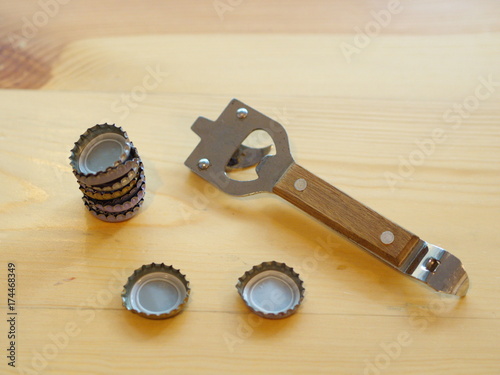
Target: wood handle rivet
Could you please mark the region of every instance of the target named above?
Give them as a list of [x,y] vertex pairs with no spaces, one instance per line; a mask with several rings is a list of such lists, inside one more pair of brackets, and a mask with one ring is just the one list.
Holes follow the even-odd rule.
[[305,190],[306,189],[308,184],[306,180],[302,178],[295,180],[294,186],[297,191],[301,191],[301,192]]
[[392,244],[394,242],[395,238],[394,234],[390,231],[386,231],[381,234],[380,238],[383,244],[388,245]]

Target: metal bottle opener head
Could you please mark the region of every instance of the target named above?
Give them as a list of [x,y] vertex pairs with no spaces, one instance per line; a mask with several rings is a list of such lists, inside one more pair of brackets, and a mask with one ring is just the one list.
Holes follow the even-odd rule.
[[[185,163],[193,172],[219,188],[226,193],[237,196],[242,196],[265,192],[271,192],[276,183],[294,162],[290,150],[287,133],[282,125],[234,98],[215,122],[200,116],[193,125],[192,130],[201,137],[201,141]],[[268,155],[272,146],[259,149],[242,146],[246,138],[256,130],[266,131],[273,139],[276,149],[276,155]],[[249,167],[258,164],[256,170],[259,179],[248,181],[237,181],[230,178],[226,173],[231,170]]]
[[[287,134],[283,126],[268,117],[237,100],[233,99],[215,122],[200,116],[192,126],[193,131],[201,137],[201,141],[184,164],[196,174],[228,194],[242,196],[265,192],[275,193],[313,216],[401,272],[414,278],[441,292],[462,296],[467,293],[469,286],[468,276],[459,259],[443,249],[422,240],[417,236],[387,219],[296,164],[291,154]],[[276,149],[276,155],[269,155],[271,147],[259,149],[241,145],[255,130],[262,130],[268,133],[274,142]],[[256,171],[259,178],[249,181],[238,181],[230,178],[227,172],[236,169],[249,167],[257,164]]]

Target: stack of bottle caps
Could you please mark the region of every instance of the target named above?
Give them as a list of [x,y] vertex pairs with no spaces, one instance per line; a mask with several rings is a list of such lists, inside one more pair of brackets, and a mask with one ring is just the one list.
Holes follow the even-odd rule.
[[86,131],[75,144],[70,157],[72,167],[83,194],[83,201],[90,213],[101,220],[109,222],[121,222],[129,219],[136,215],[143,203],[146,189],[144,167],[136,149],[126,133],[121,128],[114,125],[105,124],[94,126]]

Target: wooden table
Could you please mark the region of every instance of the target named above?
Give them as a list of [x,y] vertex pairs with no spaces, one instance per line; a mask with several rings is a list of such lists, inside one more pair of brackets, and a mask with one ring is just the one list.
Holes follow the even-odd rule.
[[[500,374],[500,252],[500,4],[496,0],[360,1],[179,1],[45,0],[29,2],[3,0],[0,5],[0,86],[1,119],[0,276],[2,374]],[[189,127],[199,115],[215,119],[234,96],[286,125],[296,159],[311,171],[432,243],[445,247],[463,261],[471,279],[470,293],[462,300],[441,296],[395,272],[284,201],[269,195],[240,199],[217,192],[182,165],[199,140]],[[68,162],[70,147],[90,125],[115,121],[126,129],[144,159],[148,184],[146,203],[140,215],[124,224],[104,224],[86,212]],[[174,319],[153,322],[133,315],[121,307],[120,288],[134,269],[151,262],[165,262],[181,269],[191,282],[192,297],[186,311]],[[234,288],[237,278],[254,265],[269,260],[283,261],[299,271],[306,285],[306,298],[298,314],[282,321],[263,321],[250,314]],[[8,366],[7,268],[10,261],[16,266],[16,370]]]

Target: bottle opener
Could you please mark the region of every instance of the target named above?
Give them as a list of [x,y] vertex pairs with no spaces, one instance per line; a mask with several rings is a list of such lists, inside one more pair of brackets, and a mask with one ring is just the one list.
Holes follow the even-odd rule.
[[[446,250],[422,240],[416,235],[406,230],[354,199],[295,163],[291,154],[287,134],[283,126],[259,112],[234,98],[215,122],[200,116],[191,128],[202,140],[184,164],[195,173],[223,191],[234,196],[245,196],[265,192],[273,193],[283,198],[327,225],[395,269],[431,287],[437,291],[462,297],[466,295],[469,287],[469,278],[460,260]],[[274,140],[276,155],[269,155],[271,148],[256,149],[241,145],[246,138],[256,130],[265,130]],[[238,181],[230,178],[227,173],[233,169],[250,167],[256,165],[257,179],[249,181]]]

